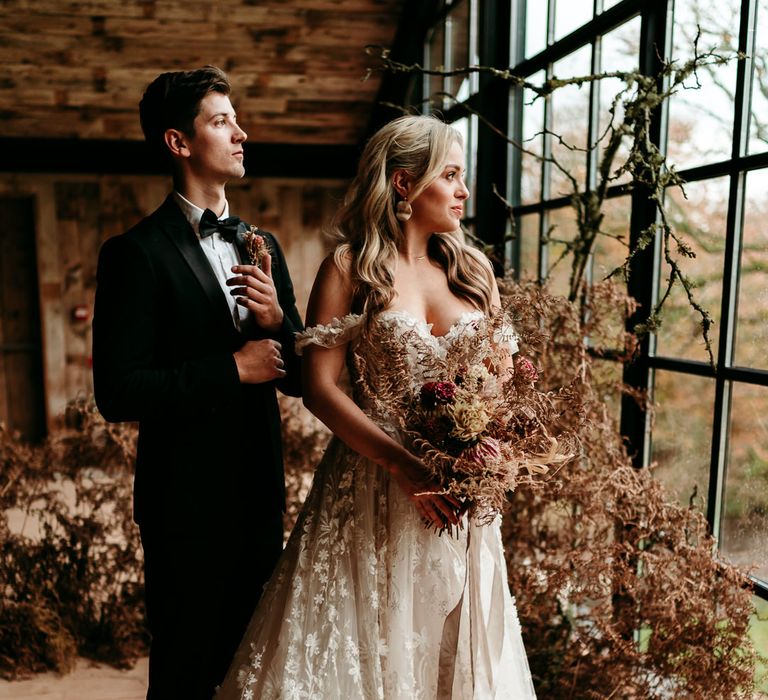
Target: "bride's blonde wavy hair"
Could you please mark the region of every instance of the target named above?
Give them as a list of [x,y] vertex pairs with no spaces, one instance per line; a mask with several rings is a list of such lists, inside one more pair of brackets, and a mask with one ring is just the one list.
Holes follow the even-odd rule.
[[[454,142],[462,145],[461,136],[456,130],[432,116],[405,116],[394,120],[383,127],[369,140],[361,156],[357,173],[334,220],[330,233],[337,243],[334,255],[335,262],[342,270],[349,261],[353,291],[353,308],[368,314],[369,319],[389,305],[394,297],[394,269],[404,236],[395,214],[398,197],[392,182],[393,172],[402,169],[413,179],[413,188],[408,198],[412,201],[441,175]],[[450,291],[486,313],[490,312],[493,274],[488,260],[480,251],[464,243],[459,232],[434,232],[429,241],[428,255],[444,268]]]

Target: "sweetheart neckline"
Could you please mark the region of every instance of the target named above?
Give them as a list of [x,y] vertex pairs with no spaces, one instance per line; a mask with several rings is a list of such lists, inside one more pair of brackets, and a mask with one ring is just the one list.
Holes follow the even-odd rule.
[[404,309],[391,309],[379,312],[379,317],[388,316],[399,316],[410,320],[420,325],[426,329],[429,336],[437,340],[442,340],[448,338],[455,329],[460,326],[467,323],[468,317],[475,316],[482,316],[483,312],[477,309],[463,311],[449,327],[444,334],[439,335],[430,332],[434,325]]

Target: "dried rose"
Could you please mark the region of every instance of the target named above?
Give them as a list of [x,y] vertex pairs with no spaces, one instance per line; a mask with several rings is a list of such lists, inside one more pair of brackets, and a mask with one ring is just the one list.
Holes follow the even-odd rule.
[[429,409],[433,409],[440,405],[445,405],[452,402],[456,393],[456,385],[452,382],[442,381],[444,382],[428,382],[423,385],[420,391],[420,400],[423,407]]
[[523,381],[532,383],[537,381],[539,377],[538,373],[531,361],[524,357],[520,356],[514,358],[514,370]]
[[249,230],[244,234],[246,250],[250,259],[250,264],[261,267],[264,257],[270,253],[268,244],[262,235],[258,234],[258,227],[251,225]]
[[447,404],[452,402],[456,393],[456,386],[451,382],[438,382],[435,389],[435,393],[438,403]]

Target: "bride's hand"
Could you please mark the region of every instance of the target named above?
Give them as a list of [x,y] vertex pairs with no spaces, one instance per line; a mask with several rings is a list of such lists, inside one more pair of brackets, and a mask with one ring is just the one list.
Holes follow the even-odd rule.
[[404,460],[393,466],[392,475],[395,480],[414,505],[422,519],[429,526],[441,530],[450,525],[458,525],[463,514],[463,508],[461,502],[452,495],[439,493],[440,487],[437,483],[429,479],[424,465],[412,455],[410,459]]

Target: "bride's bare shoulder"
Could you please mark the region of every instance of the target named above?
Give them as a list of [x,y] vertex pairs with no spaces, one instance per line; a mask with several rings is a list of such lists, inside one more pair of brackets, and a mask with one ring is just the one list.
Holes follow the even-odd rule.
[[351,257],[347,254],[338,255],[332,252],[322,261],[315,279],[308,306],[308,321],[310,317],[314,323],[325,323],[332,318],[340,318],[351,311],[353,292],[353,287],[351,273]]
[[335,252],[331,252],[324,259],[319,268],[316,279],[315,284],[329,285],[339,290],[352,290],[352,260],[350,252],[343,252],[339,254]]

